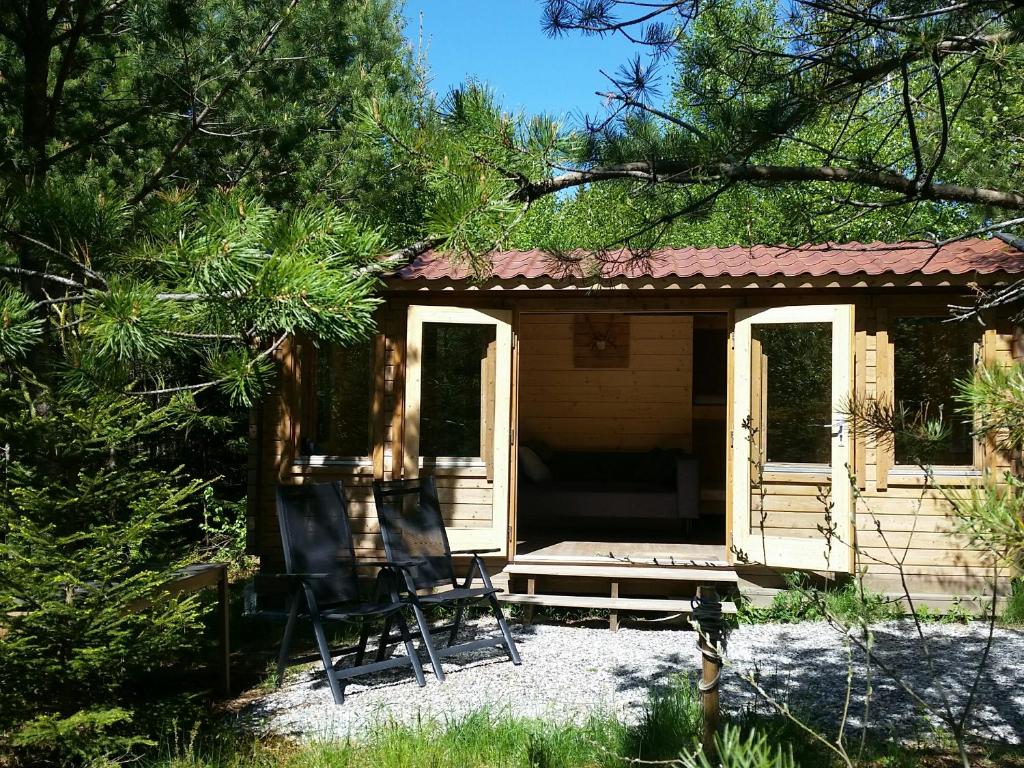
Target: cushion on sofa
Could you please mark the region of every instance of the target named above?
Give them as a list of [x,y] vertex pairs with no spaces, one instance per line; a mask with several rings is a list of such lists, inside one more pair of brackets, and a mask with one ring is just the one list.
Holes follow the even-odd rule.
[[541,458],[531,447],[524,445],[520,445],[518,449],[518,455],[519,467],[522,472],[531,482],[538,483],[550,481],[553,477],[551,469],[547,466]]

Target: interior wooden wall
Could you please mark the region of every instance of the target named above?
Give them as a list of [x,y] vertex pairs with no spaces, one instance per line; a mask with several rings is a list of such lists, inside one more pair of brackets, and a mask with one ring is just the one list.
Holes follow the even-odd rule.
[[630,315],[629,368],[575,368],[573,352],[573,313],[551,313],[519,315],[520,385],[519,417],[520,443],[539,441],[555,449],[604,450],[691,449],[692,443],[693,316],[682,315]]

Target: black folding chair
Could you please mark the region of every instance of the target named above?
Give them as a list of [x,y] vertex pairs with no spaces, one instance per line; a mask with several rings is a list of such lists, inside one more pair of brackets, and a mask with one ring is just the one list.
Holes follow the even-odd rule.
[[[345,682],[354,677],[400,666],[411,666],[420,686],[425,685],[425,679],[404,614],[409,605],[400,598],[397,572],[402,566],[384,561],[357,561],[346,512],[347,502],[342,482],[298,485],[279,485],[277,489],[277,511],[287,573],[282,576],[288,580],[288,617],[277,664],[277,685],[281,683],[303,596],[306,604],[306,614],[312,623],[318,649],[336,704],[343,703]],[[330,620],[360,625],[360,635],[353,666],[340,669],[334,663],[323,625]],[[382,638],[389,636],[392,622],[397,624],[408,655],[363,664],[369,634],[370,622],[382,619],[386,625]],[[360,567],[379,567],[375,597],[369,602],[360,596],[357,571]]]
[[[443,682],[445,677],[440,661],[442,657],[495,646],[503,647],[513,664],[521,665],[521,659],[496,596],[499,590],[494,587],[481,555],[501,550],[487,549],[451,551],[433,477],[413,480],[375,481],[373,485],[377,513],[388,559],[411,563],[401,571],[406,587],[404,597],[412,607],[436,677]],[[487,600],[500,629],[501,634],[455,645],[466,606]],[[431,629],[424,610],[443,605],[453,605],[456,617],[451,625]],[[469,570],[461,584],[457,581],[452,555],[472,555]],[[435,648],[431,632],[449,629],[448,646],[439,650]],[[472,587],[474,572],[478,573],[483,587]],[[384,652],[383,640],[377,658]],[[439,587],[451,587],[442,591],[432,591]]]

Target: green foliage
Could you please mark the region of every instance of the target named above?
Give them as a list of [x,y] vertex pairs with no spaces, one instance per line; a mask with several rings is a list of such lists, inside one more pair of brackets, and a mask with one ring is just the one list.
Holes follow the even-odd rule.
[[345,768],[462,768],[466,766],[500,766],[504,768],[615,768],[636,760],[670,760],[692,749],[700,729],[700,709],[694,683],[682,677],[673,678],[666,689],[652,693],[640,722],[632,727],[611,716],[594,716],[580,723],[515,718],[485,709],[444,723],[427,719],[411,727],[382,720],[359,739],[319,742],[293,750],[254,749],[254,744],[233,731],[213,739],[189,738],[185,744],[171,745],[167,756],[152,768],[240,768],[244,766],[311,766]]
[[0,652],[0,684],[6,703],[0,711],[0,749],[61,762],[122,754],[131,746],[144,743],[144,734],[133,725],[132,684],[195,644],[200,610],[194,598],[169,597],[158,589],[190,549],[179,533],[203,484],[189,479],[178,469],[162,470],[152,464],[145,443],[168,428],[167,413],[130,399],[111,397],[83,398],[27,387],[5,389],[0,408],[0,442],[11,447],[2,467],[4,480],[0,500]]
[[767,768],[795,768],[798,764],[794,758],[792,746],[774,743],[767,734],[757,729],[751,729],[746,732],[734,725],[726,725],[715,740],[717,755],[713,757],[702,751],[681,755],[681,764],[687,768]]
[[1024,549],[1024,480],[1008,473],[997,481],[990,477],[985,484],[949,494],[955,507],[957,532],[966,537],[973,547],[992,553],[1004,564],[1011,566],[1019,565]]
[[10,362],[23,356],[42,338],[43,320],[33,314],[34,306],[32,301],[11,285],[0,287],[0,363]]
[[1019,626],[1024,625],[1024,578],[1016,577],[1011,581],[1011,590],[1000,618],[1003,623],[1012,626]]
[[1010,365],[992,364],[977,367],[973,378],[965,378],[958,383],[958,399],[961,405],[960,411],[965,417],[977,419],[978,424],[978,434],[991,437],[1003,448],[1010,450],[1024,446],[1024,365],[1018,364]]
[[690,748],[701,731],[703,716],[702,706],[696,682],[687,675],[671,675],[665,688],[654,690],[646,703],[639,723],[628,731],[625,746],[625,754],[634,755],[643,760],[664,760],[677,757],[684,748]]
[[744,623],[762,623],[767,622],[790,623],[824,620],[830,616],[852,625],[865,625],[899,618],[904,615],[899,603],[866,589],[856,581],[849,581],[837,587],[823,588],[815,586],[802,574],[789,575],[790,586],[775,594],[770,605],[764,608],[753,607],[746,600],[740,604],[739,620]]

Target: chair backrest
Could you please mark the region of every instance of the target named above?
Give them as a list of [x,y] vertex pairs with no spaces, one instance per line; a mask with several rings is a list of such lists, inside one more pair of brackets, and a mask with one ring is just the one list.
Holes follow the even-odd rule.
[[281,535],[286,569],[289,574],[329,574],[324,578],[310,582],[317,601],[322,606],[358,600],[360,596],[356,571],[354,547],[347,516],[347,501],[342,482],[295,485],[277,485],[277,514]]
[[432,477],[411,480],[375,481],[373,485],[378,518],[387,556],[392,560],[420,560],[411,570],[415,586],[420,589],[443,585],[455,585],[455,577],[450,548],[440,507],[436,486]]

